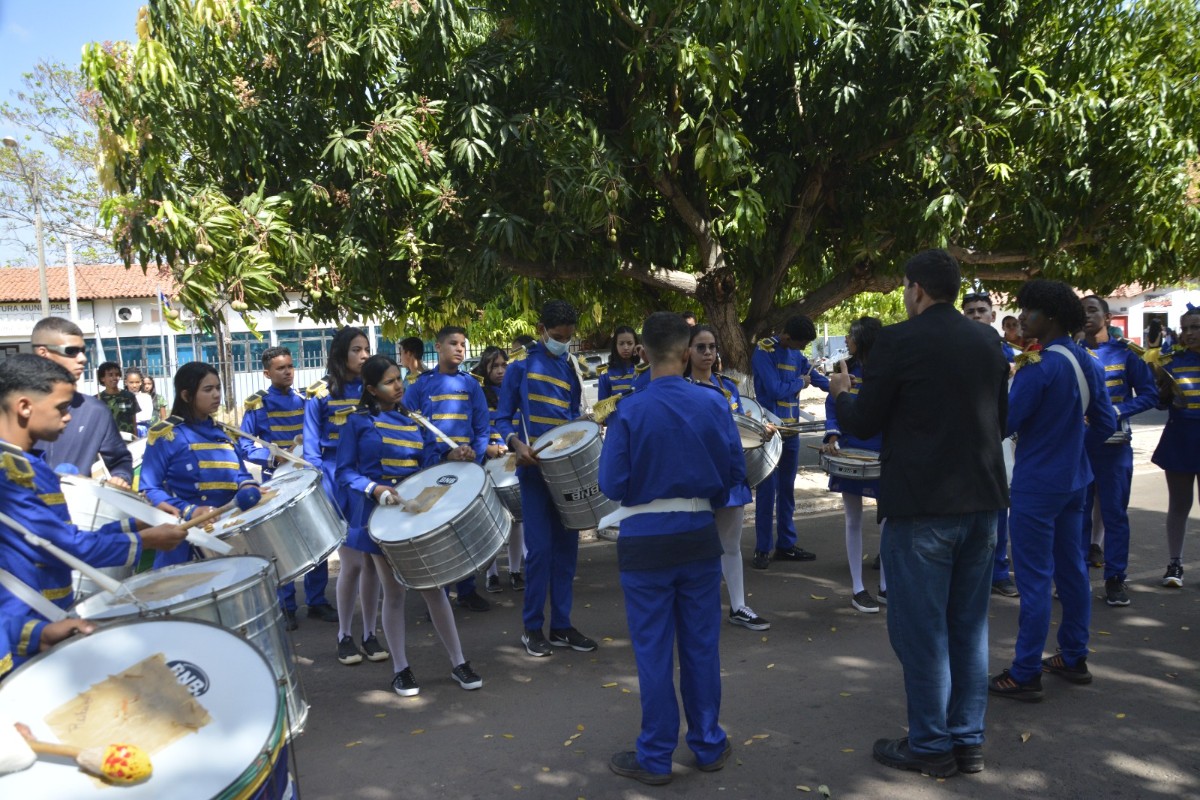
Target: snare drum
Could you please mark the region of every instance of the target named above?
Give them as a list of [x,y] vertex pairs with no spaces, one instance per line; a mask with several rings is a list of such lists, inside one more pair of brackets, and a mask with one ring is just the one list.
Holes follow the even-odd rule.
[[[92,778],[64,759],[41,759],[27,770],[0,776],[0,796],[7,798],[124,798],[128,800],[201,800],[252,797],[258,800],[278,800],[290,796],[283,705],[272,669],[260,652],[237,636],[217,626],[193,620],[151,620],[105,626],[89,636],[75,636],[25,663],[0,683],[0,717],[25,722],[39,740],[89,747],[121,742],[138,745],[149,754],[154,772],[146,782],[114,788]],[[139,708],[137,713],[125,715],[129,707]]]
[[[831,476],[859,480],[868,480],[879,479],[881,472],[881,463],[879,459],[879,453],[869,450],[854,448],[842,448],[838,455],[821,454],[820,463],[823,470]],[[849,458],[845,456],[858,456],[858,458]]]
[[598,485],[599,463],[602,447],[600,426],[588,420],[581,420],[565,424],[545,433],[536,440],[536,447],[544,447],[538,454],[542,475],[565,528],[573,530],[584,530],[596,528],[600,520],[620,507],[619,503],[604,496]]
[[744,414],[734,413],[733,417],[741,437],[748,485],[753,488],[769,477],[777,465],[782,452],[782,439],[778,432],[766,437],[766,428],[762,422]]
[[[304,729],[308,709],[295,661],[293,649],[276,596],[274,570],[266,559],[256,556],[233,556],[226,558],[180,564],[141,574],[126,581],[124,586],[132,595],[101,592],[76,605],[73,610],[81,618],[92,620],[122,620],[143,617],[167,617],[200,620],[217,624],[250,641],[270,662],[279,685],[285,687],[290,733],[296,736]],[[133,597],[146,608],[138,607]]]
[[[138,494],[109,485],[102,481],[78,475],[61,475],[60,480],[61,488],[72,523],[85,530],[96,530],[109,523],[129,519],[130,515],[122,512],[116,507],[106,502],[105,498],[121,494],[144,505],[145,500]],[[74,594],[77,601],[98,592],[99,588],[89,577],[73,571]],[[135,564],[126,566],[99,568],[99,571],[119,581],[127,578],[135,572]]]
[[503,456],[485,461],[485,468],[499,498],[512,517],[514,522],[522,522],[522,512],[520,486],[516,473],[516,456],[512,452]]
[[[235,512],[215,522],[213,533],[232,547],[235,555],[253,554],[275,561],[279,584],[286,584],[307,573],[329,557],[345,538],[346,524],[322,489],[322,473],[314,469],[298,469],[281,475],[277,473],[262,489],[278,493],[247,511]],[[219,555],[207,550],[209,556]]]
[[368,532],[392,567],[398,580],[408,588],[420,590],[436,588],[456,582],[489,564],[505,545],[512,526],[512,518],[496,493],[487,472],[472,462],[446,462],[409,476],[396,486],[396,491],[409,506],[377,506],[368,520]]

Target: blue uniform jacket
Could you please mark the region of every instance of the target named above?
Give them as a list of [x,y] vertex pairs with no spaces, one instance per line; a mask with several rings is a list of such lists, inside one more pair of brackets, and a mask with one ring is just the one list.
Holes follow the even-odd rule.
[[1084,448],[1108,439],[1116,429],[1116,416],[1104,385],[1103,372],[1096,358],[1067,336],[1044,344],[1046,348],[1061,344],[1072,351],[1084,374],[1090,395],[1085,428],[1079,386],[1074,369],[1064,355],[1044,349],[1037,353],[1040,360],[1028,362],[1018,368],[1010,390],[1006,430],[1006,435],[1018,434],[1011,490],[1042,494],[1071,492],[1085,488],[1093,476]]
[[[31,614],[21,614],[15,610],[9,611],[5,599],[0,599],[0,607],[5,608],[0,613],[0,679],[16,667],[38,653],[42,631],[47,621]],[[0,590],[5,596],[11,597],[4,589]]]
[[[477,464],[483,462],[490,432],[490,418],[485,396],[476,378],[466,372],[447,374],[436,369],[422,374],[406,391],[402,402],[405,407],[420,413],[459,445],[468,445],[475,451]],[[435,440],[433,445],[438,459],[444,459],[451,448],[441,440]]]
[[634,379],[636,375],[635,366],[630,364],[623,366],[610,363],[606,371],[600,375],[598,382],[598,400],[603,400],[615,394],[620,395],[626,394],[632,390]]
[[[695,385],[719,391],[729,405],[730,411],[734,414],[743,414],[740,401],[740,394],[735,381],[723,375],[713,372],[710,383],[704,384],[692,381]],[[713,507],[728,507],[743,506],[749,504],[753,498],[752,491],[747,481],[743,481],[731,489],[728,501],[722,505]]]
[[784,423],[799,422],[799,406],[798,395],[805,387],[804,377],[808,376],[812,384],[827,392],[829,388],[828,378],[813,370],[802,351],[783,347],[777,337],[769,337],[759,341],[752,355],[752,369],[756,398],[763,408],[775,414]]
[[[0,510],[36,534],[67,552],[96,567],[129,566],[136,563],[141,553],[141,539],[136,533],[136,522],[130,518],[107,524],[96,531],[84,531],[71,522],[58,475],[44,461],[38,452],[26,453],[6,442],[0,442]],[[48,553],[27,543],[22,535],[0,523],[0,566],[62,608],[70,608],[73,598],[71,569]],[[29,614],[30,608],[0,587],[0,614]]]
[[1158,403],[1158,392],[1152,372],[1148,364],[1130,348],[1124,340],[1111,339],[1099,344],[1093,352],[1104,371],[1106,389],[1114,408],[1119,426],[1128,428],[1128,418],[1155,407]]
[[[302,434],[304,425],[304,396],[292,389],[283,391],[271,386],[250,396],[245,402],[241,430],[269,442],[290,445],[297,435]],[[271,473],[265,468],[272,458],[269,449],[249,439],[239,439],[237,445],[245,461],[264,467],[264,478]]]
[[[509,363],[499,394],[498,408],[494,416],[497,427],[506,441],[515,433],[528,444],[542,434],[578,417],[580,413],[581,393],[578,377],[566,354],[555,356],[548,354],[540,341],[526,348],[524,357],[518,356]],[[523,420],[522,430],[518,430],[513,420]]]
[[336,458],[336,478],[338,486],[345,487],[348,502],[351,533],[364,531],[376,504],[373,494],[376,487],[382,483],[394,486],[410,475],[437,462],[438,458],[431,436],[412,419],[396,411],[384,412],[373,415],[364,410],[351,414],[342,428]]
[[[823,440],[827,443],[831,436],[835,435],[839,436],[839,446],[849,448],[857,448],[880,452],[882,448],[882,432],[868,439],[861,439],[840,430],[837,419],[835,398],[828,396],[825,405],[826,413],[825,432]],[[861,387],[863,370],[861,364],[856,361],[849,374],[854,378],[852,385],[848,392],[851,396],[857,396]]]
[[1200,420],[1200,355],[1179,346],[1172,349],[1159,363],[1161,368],[1173,377],[1182,392],[1185,405],[1181,408],[1172,404],[1169,408],[1169,420]]
[[166,503],[178,509],[184,517],[189,517],[197,506],[217,507],[229,502],[241,485],[254,482],[232,441],[212,420],[186,421],[179,417],[171,417],[152,426],[142,468],[139,487],[152,504]]
[[[731,416],[729,404],[721,394],[696,386],[680,377],[670,376],[651,381],[647,387],[623,399],[609,418],[599,469],[599,486],[606,496],[626,506],[640,505],[659,499],[682,498],[708,498],[716,509],[727,504],[730,491],[746,480],[745,465],[739,434]],[[641,514],[624,519],[620,525],[621,536],[643,536],[695,531],[713,522],[712,511]]]

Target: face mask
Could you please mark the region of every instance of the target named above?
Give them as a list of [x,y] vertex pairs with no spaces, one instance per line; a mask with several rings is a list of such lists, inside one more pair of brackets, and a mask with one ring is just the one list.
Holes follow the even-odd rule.
[[565,354],[568,350],[570,342],[560,342],[552,338],[547,337],[544,342],[547,352],[551,355],[556,357]]

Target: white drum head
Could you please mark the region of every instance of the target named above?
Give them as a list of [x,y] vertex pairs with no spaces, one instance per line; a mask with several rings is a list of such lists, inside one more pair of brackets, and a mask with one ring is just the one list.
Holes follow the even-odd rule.
[[[202,598],[253,578],[270,569],[270,562],[258,556],[232,556],[170,566],[129,577],[122,585],[150,610],[173,607],[188,601]],[[137,615],[141,609],[125,591],[115,595],[106,591],[91,596],[74,607],[74,612],[84,619],[120,618]]]
[[485,468],[489,476],[497,487],[504,487],[520,484],[516,472],[516,454],[510,453],[494,459],[490,459],[485,462]]
[[214,523],[212,533],[218,537],[249,524],[260,522],[281,512],[321,481],[321,472],[309,469],[300,469],[281,475],[277,474],[268,482],[261,487],[263,491],[273,490],[278,494],[245,511],[233,510]]
[[[87,636],[76,636],[22,665],[0,684],[0,717],[27,723],[36,739],[60,743],[64,710],[71,712],[70,743],[86,747],[120,743],[135,744],[148,751],[154,771],[144,783],[114,787],[103,785],[62,759],[42,759],[25,771],[0,776],[0,796],[7,798],[97,798],[135,800],[211,798],[222,793],[246,773],[260,753],[270,749],[277,735],[280,695],[271,666],[254,646],[216,625],[188,620],[154,620],[113,624]],[[133,688],[139,680],[121,680],[123,673],[154,657],[142,671],[144,686],[167,687],[156,697],[189,696],[196,704],[184,714],[188,702],[144,704],[137,714],[111,711],[137,705],[150,690]],[[151,720],[161,721],[166,709],[179,718],[203,723],[164,744]],[[116,729],[118,733],[108,741],[90,741],[83,730]]]
[[766,429],[760,421],[742,414],[734,414],[734,420],[740,436],[743,450],[754,449],[763,446],[766,440]]
[[761,405],[753,398],[742,395],[739,400],[740,407],[744,414],[760,422],[764,420],[764,411]]
[[403,510],[398,506],[378,506],[372,514],[368,525],[370,536],[382,543],[403,541],[425,534],[451,522],[482,494],[488,476],[483,468],[471,462],[447,462],[429,468],[408,477],[395,488],[404,501],[433,502],[429,509],[419,513]]
[[563,425],[545,433],[536,440],[535,449],[545,447],[538,452],[539,459],[546,460],[569,456],[584,449],[594,440],[600,437],[600,425],[588,420],[577,420]]

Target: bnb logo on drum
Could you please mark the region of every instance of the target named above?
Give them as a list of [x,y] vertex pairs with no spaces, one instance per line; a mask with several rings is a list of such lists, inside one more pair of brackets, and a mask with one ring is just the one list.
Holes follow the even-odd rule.
[[190,662],[179,660],[168,662],[167,666],[175,675],[179,684],[185,687],[194,698],[206,693],[210,687],[210,680],[204,671],[196,665]]
[[457,481],[457,477],[453,475],[445,475],[439,477],[436,481],[436,485],[447,486],[454,485]]
[[598,484],[595,484],[589,487],[568,492],[564,492],[564,497],[567,502],[576,502],[590,499],[601,494]]

